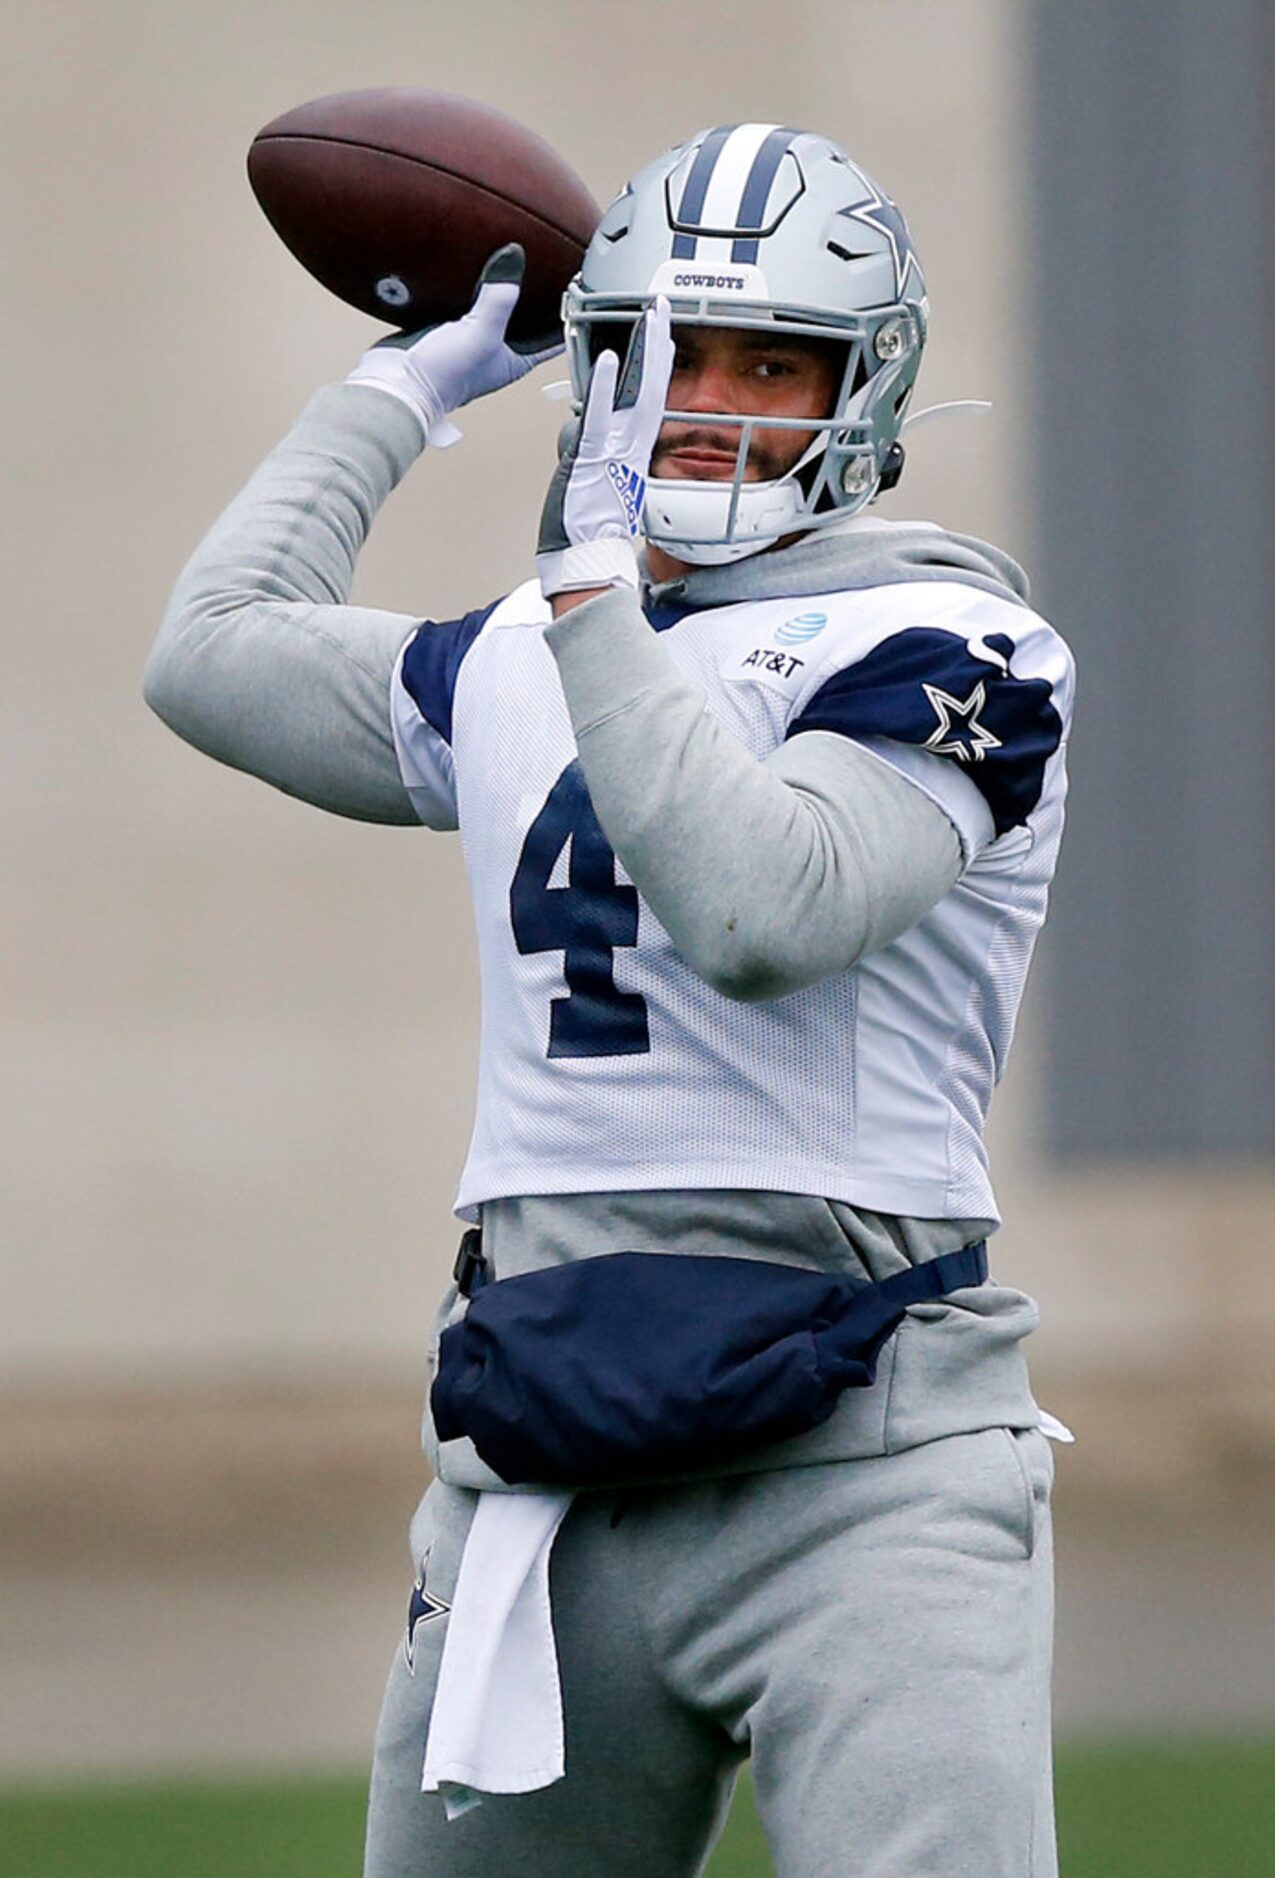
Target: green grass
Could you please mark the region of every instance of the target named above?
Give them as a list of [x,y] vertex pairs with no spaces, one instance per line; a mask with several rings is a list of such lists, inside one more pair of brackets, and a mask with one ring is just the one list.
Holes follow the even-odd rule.
[[5,1878],[295,1878],[351,1878],[360,1870],[365,1779],[346,1779],[120,1787],[104,1785],[0,1796],[0,1873]]
[[[117,1787],[104,1785],[0,1794],[0,1878],[358,1878],[365,1782],[360,1778]],[[1222,1742],[1071,1747],[1058,1755],[1058,1793],[1063,1878],[1270,1878],[1275,1869],[1275,1742]],[[771,1868],[745,1788],[710,1867],[710,1878],[769,1878]]]
[[1064,1878],[1271,1878],[1275,1870],[1275,1742],[1224,1741],[1074,1747],[1058,1756],[1057,1785],[1061,1872]]

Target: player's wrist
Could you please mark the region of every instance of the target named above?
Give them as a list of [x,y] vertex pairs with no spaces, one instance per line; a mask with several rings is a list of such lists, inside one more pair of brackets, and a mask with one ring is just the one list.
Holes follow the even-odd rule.
[[377,390],[395,399],[414,414],[428,439],[431,431],[446,417],[443,402],[433,388],[416,373],[404,357],[385,348],[372,347],[359,361],[347,377],[346,384]]
[[553,618],[556,622],[575,608],[592,600],[600,598],[614,590],[606,587],[591,588],[565,591],[554,594],[550,602]]
[[588,595],[615,586],[637,590],[640,578],[635,544],[628,537],[612,536],[542,552],[537,555],[537,570],[543,595],[551,600],[566,594]]
[[384,405],[376,405],[375,400],[391,399],[397,411],[407,411],[414,420],[421,448],[429,441],[430,422],[427,414],[415,399],[390,385],[369,377],[360,377],[353,373],[343,381],[343,387],[362,393],[371,393],[374,403],[366,408],[384,410]]

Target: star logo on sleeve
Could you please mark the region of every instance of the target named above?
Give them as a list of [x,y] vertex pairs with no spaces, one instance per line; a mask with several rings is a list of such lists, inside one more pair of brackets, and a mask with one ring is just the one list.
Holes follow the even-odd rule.
[[989,750],[1002,748],[1001,740],[978,720],[978,714],[986,705],[986,685],[981,680],[964,702],[929,683],[923,683],[923,689],[939,720],[936,728],[923,746],[938,755],[951,756],[963,762],[981,761]]
[[430,1552],[428,1548],[421,1558],[419,1575],[411,1593],[404,1649],[405,1660],[410,1674],[414,1674],[414,1655],[416,1632],[420,1625],[444,1616],[449,1612],[450,1606],[426,1590],[426,1579]]

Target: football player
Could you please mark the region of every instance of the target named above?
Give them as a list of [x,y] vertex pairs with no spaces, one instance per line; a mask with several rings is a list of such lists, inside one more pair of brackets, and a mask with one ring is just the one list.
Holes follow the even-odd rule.
[[[931,524],[880,521],[871,505],[894,482],[929,314],[920,264],[900,210],[834,142],[780,125],[702,130],[639,173],[606,213],[563,307],[576,410],[545,502],[535,579],[461,619],[423,621],[347,604],[356,556],[380,504],[425,446],[451,439],[450,411],[511,383],[549,351],[506,344],[521,257],[494,256],[464,319],[367,353],[344,384],[323,389],[207,537],[179,581],[147,673],[148,700],[191,743],[329,811],[462,833],[476,917],[484,1000],[477,1112],[456,1210],[475,1225],[440,1313],[427,1447],[435,1476],[412,1527],[416,1583],[376,1742],[366,1868],[371,1878],[691,1874],[702,1868],[744,1757],[781,1876],[1047,1878],[1055,1870],[1050,1779],[1050,1454],[1021,1353],[1036,1307],[987,1275],[983,1244],[998,1222],[982,1139],[1060,844],[1072,662],[1007,555]],[[793,1408],[795,1376],[824,1394]]]

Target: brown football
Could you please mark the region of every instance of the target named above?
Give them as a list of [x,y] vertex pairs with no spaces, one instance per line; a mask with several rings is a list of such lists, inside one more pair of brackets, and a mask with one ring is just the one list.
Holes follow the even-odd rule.
[[542,138],[497,109],[449,93],[387,87],[334,94],[304,104],[271,121],[254,137],[247,158],[249,181],[268,220],[290,251],[324,286],[349,304],[407,331],[457,317],[470,306],[481,265],[497,247],[516,240],[526,251],[526,276],[509,335],[529,340],[557,330],[562,292],[576,270],[602,212],[578,175]]

